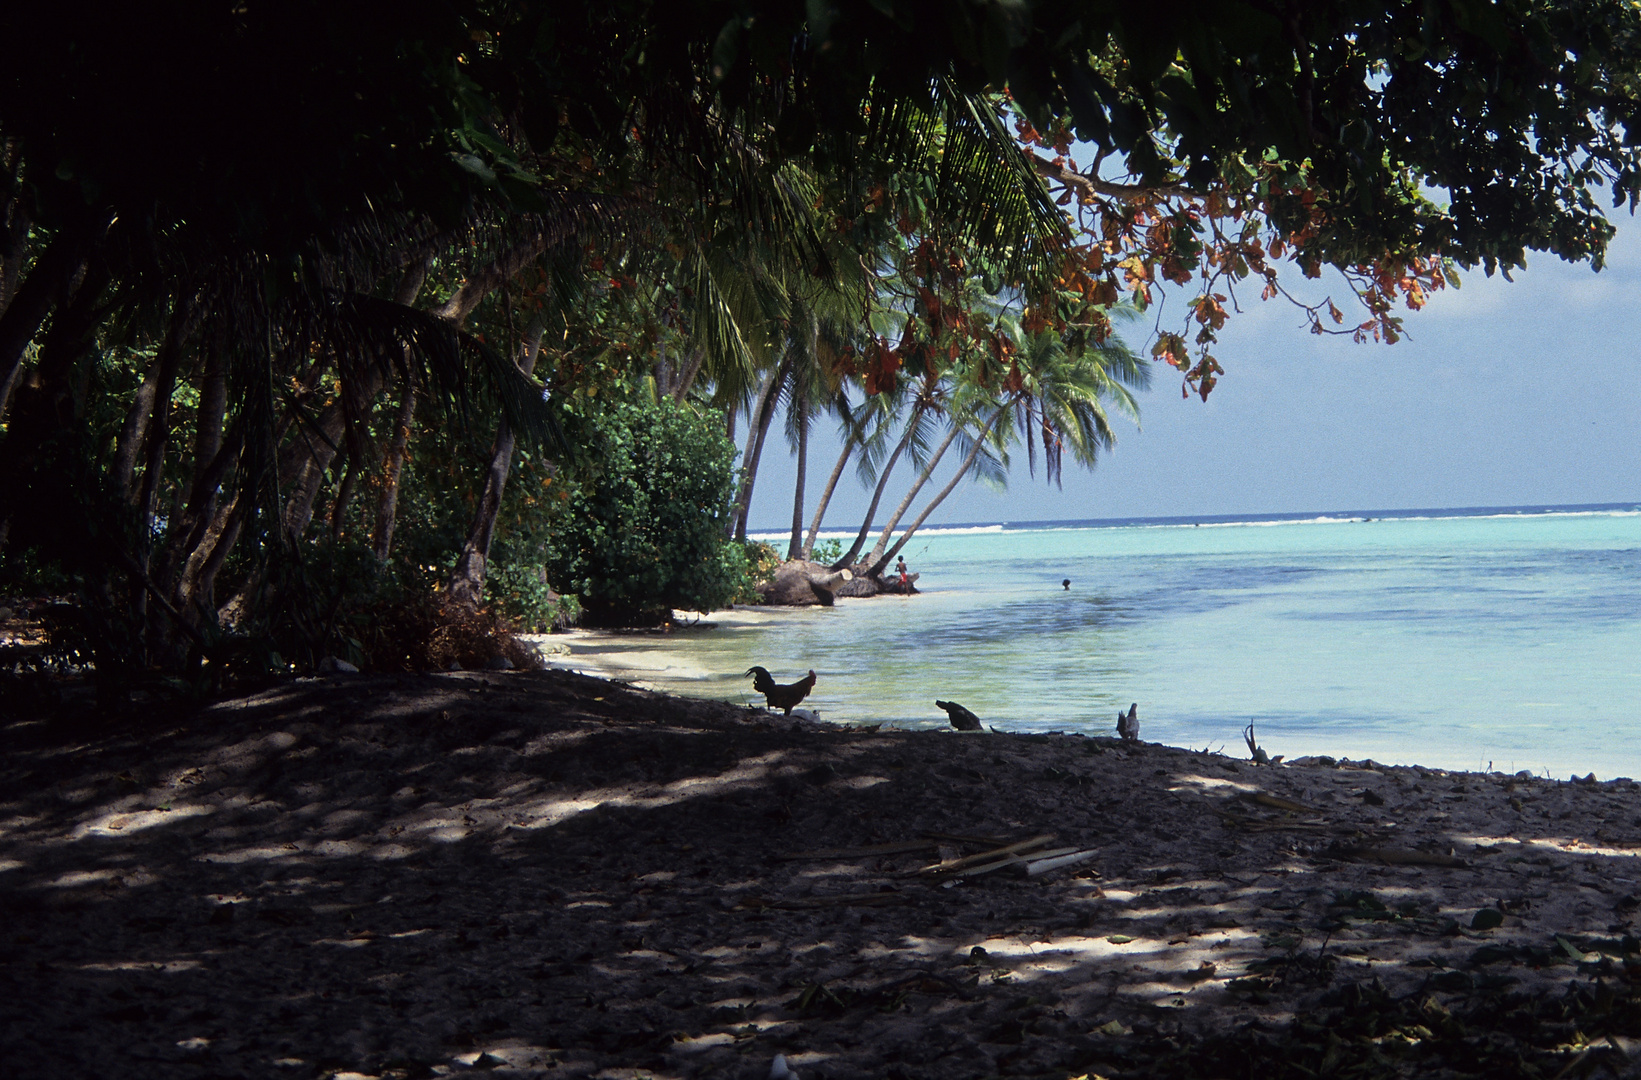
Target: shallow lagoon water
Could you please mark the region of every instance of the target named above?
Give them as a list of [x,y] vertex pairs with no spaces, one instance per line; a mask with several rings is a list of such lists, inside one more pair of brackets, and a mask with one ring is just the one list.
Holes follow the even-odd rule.
[[679,693],[753,701],[745,669],[760,663],[788,682],[814,667],[820,680],[808,703],[831,721],[943,726],[934,698],[957,699],[1000,730],[1111,733],[1118,710],[1138,701],[1142,738],[1245,755],[1240,732],[1250,722],[1271,754],[1317,754],[1454,768],[1641,777],[1641,508],[1626,506],[1443,511],[981,526],[923,531],[905,552],[925,591],[920,596],[841,601],[836,608],[741,612],[709,617],[718,627],[666,635],[620,636],[600,644],[631,677]]

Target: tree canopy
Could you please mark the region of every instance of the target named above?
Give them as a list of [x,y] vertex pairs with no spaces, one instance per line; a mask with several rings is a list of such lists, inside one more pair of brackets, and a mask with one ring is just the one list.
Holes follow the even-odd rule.
[[[1110,440],[1099,402],[1125,400],[1099,366],[1113,361],[1131,386],[1147,377],[1113,335],[1115,309],[1150,313],[1149,348],[1205,399],[1223,373],[1214,343],[1249,291],[1302,303],[1315,331],[1394,342],[1403,316],[1470,267],[1509,273],[1535,251],[1602,265],[1613,208],[1635,206],[1641,182],[1636,126],[1641,12],[1622,0],[1364,0],[1114,3],[1085,0],[610,0],[596,4],[453,0],[328,5],[179,2],[89,19],[62,5],[9,5],[0,21],[0,319],[0,551],[12,566],[42,559],[80,583],[105,644],[162,667],[207,654],[223,627],[263,625],[307,656],[336,645],[343,607],[306,611],[318,544],[358,544],[405,576],[448,574],[440,553],[460,547],[464,597],[480,597],[493,537],[501,579],[542,593],[557,508],[593,491],[596,438],[576,424],[597,397],[647,409],[668,398],[697,418],[748,416],[746,477],[722,520],[741,533],[758,454],[783,400],[800,447],[813,411],[839,409],[868,473],[906,453],[924,479],[946,445],[959,445],[964,475],[997,475],[1010,438],[1041,446],[1052,476],[1066,447],[1085,464]],[[400,475],[413,490],[446,493],[415,513],[394,556]],[[901,444],[863,417],[893,415],[895,402],[912,402]],[[1331,270],[1346,293],[1293,287]],[[951,426],[938,451],[925,445],[934,417]],[[1037,384],[1045,360],[1078,379]],[[875,404],[854,414],[848,388]]]

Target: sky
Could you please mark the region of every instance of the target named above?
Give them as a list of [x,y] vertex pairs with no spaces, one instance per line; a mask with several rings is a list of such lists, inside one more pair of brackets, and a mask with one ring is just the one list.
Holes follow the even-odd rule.
[[[1530,252],[1527,271],[1488,278],[1479,269],[1461,274],[1462,287],[1438,292],[1421,312],[1403,312],[1407,337],[1393,346],[1309,334],[1303,313],[1282,299],[1260,303],[1256,287],[1239,290],[1243,311],[1230,318],[1214,351],[1226,372],[1206,402],[1181,397],[1179,373],[1159,363],[1150,390],[1140,394],[1141,427],[1114,417],[1117,445],[1090,472],[1067,462],[1061,490],[1027,474],[1023,452],[1017,455],[1006,492],[969,481],[956,489],[928,520],[932,524],[1108,518],[1641,502],[1641,242],[1641,223],[1620,210],[1611,216],[1618,230],[1602,272]],[[776,420],[759,472],[749,522],[753,532],[790,529],[796,465]],[[806,524],[840,448],[830,419],[812,429],[805,515]],[[870,498],[849,466],[829,507],[824,529],[856,530]],[[1349,290],[1340,279],[1305,282],[1291,264],[1283,264],[1283,281],[1311,300],[1331,292],[1350,321]],[[1187,292],[1176,289],[1164,314],[1164,326],[1177,325]],[[907,486],[892,480],[878,519],[902,499]],[[1127,341],[1139,351],[1145,322],[1132,324]],[[937,492],[951,473],[942,468],[926,490]]]

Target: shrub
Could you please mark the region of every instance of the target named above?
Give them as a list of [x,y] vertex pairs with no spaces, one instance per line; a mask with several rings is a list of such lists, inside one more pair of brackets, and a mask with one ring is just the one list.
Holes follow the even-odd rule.
[[364,669],[376,671],[446,671],[454,662],[467,669],[483,669],[494,657],[504,657],[520,670],[538,669],[543,665],[537,651],[516,637],[517,623],[488,606],[475,611],[445,605],[438,594],[416,593],[376,603],[358,642]]
[[783,560],[781,553],[771,544],[763,541],[747,541],[743,549],[743,555],[746,565],[744,581],[735,598],[736,602],[754,604],[762,602],[756,590],[757,585],[772,580],[775,570]]
[[664,621],[675,608],[710,611],[732,602],[747,582],[747,560],[740,547],[724,538],[732,482],[734,449],[717,423],[665,397],[660,401],[615,402],[590,419],[594,466],[578,477],[554,521],[547,565],[551,579],[565,591],[580,594],[587,622],[596,625],[642,625]]
[[842,557],[843,549],[842,540],[835,538],[820,540],[814,545],[811,556],[812,561],[828,565],[835,562]]
[[566,628],[575,624],[581,614],[578,599],[574,596],[564,596],[552,590],[545,566],[514,563],[501,565],[493,563],[487,569],[485,588],[486,600],[505,614],[517,620],[523,631],[539,633]]

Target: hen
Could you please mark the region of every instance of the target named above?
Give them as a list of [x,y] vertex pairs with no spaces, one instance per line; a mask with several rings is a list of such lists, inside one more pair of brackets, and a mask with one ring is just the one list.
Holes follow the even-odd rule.
[[1137,741],[1139,737],[1139,723],[1137,717],[1137,703],[1133,703],[1126,714],[1119,711],[1117,721],[1117,728],[1120,738],[1126,741]]
[[764,694],[769,708],[782,708],[789,717],[793,709],[805,699],[815,685],[816,673],[811,669],[805,678],[791,684],[782,685],[774,682],[768,670],[760,666],[752,666],[744,675],[753,677],[755,691]]

